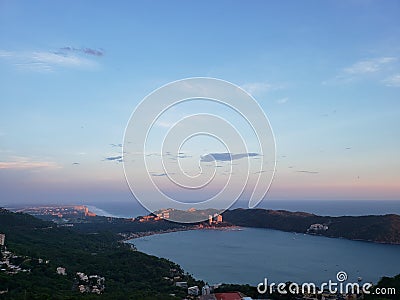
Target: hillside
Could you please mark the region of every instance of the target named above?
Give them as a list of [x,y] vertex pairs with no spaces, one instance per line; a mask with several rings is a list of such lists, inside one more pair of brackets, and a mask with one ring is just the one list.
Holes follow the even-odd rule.
[[40,215],[36,216],[47,220],[51,220],[63,226],[66,224],[73,225],[73,229],[81,233],[97,233],[106,231],[126,236],[145,235],[171,231],[182,230],[197,229],[207,227],[225,227],[234,226],[267,228],[285,231],[314,234],[337,238],[344,238],[354,240],[359,240],[395,244],[400,244],[400,216],[395,214],[381,215],[357,216],[343,216],[339,217],[321,216],[304,212],[293,212],[281,210],[251,209],[240,209],[228,210],[223,213],[223,222],[209,226],[208,221],[194,224],[181,224],[158,218],[153,215],[139,217],[135,219],[113,218],[98,216],[92,216],[72,217],[65,216],[61,218],[53,216]]
[[[370,241],[383,243],[400,244],[400,216],[393,214],[378,216],[373,215],[369,216],[344,216],[340,217],[320,216],[312,214],[300,212],[292,212],[280,210],[250,209],[236,209],[223,212],[224,221],[238,226],[249,227],[267,228],[293,232],[306,233],[310,233],[338,238],[338,237],[356,240]],[[316,225],[315,229],[309,230],[312,224],[320,224],[327,227],[319,229]]]
[[[180,299],[186,295],[186,291],[173,285],[173,281],[164,279],[168,277],[179,276],[180,280],[193,282],[192,278],[184,274],[180,267],[173,263],[164,259],[160,259],[137,251],[132,251],[129,246],[119,242],[115,234],[100,233],[96,234],[84,234],[65,228],[59,228],[53,223],[40,220],[26,214],[14,213],[0,208],[0,233],[6,234],[6,242],[7,250],[21,257],[20,266],[24,269],[32,271],[11,275],[0,271],[0,291],[8,290],[8,292],[0,296],[4,299],[124,299],[177,299],[169,294],[175,294]],[[105,289],[102,295],[80,294],[76,288],[76,272],[83,272],[87,274],[95,274],[105,278]],[[57,267],[65,267],[67,276],[56,274]],[[43,263],[46,259],[49,263]],[[40,258],[43,262],[39,263]]]

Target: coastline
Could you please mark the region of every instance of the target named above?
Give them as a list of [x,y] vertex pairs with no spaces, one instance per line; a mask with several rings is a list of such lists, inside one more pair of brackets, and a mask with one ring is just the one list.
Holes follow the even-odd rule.
[[126,243],[132,240],[139,238],[150,236],[170,233],[183,231],[202,230],[219,230],[223,231],[232,230],[240,230],[245,227],[243,227],[234,225],[214,226],[207,226],[195,225],[193,226],[180,228],[176,228],[156,231],[150,231],[134,233],[124,234],[119,233],[119,235],[124,238],[120,241]]
[[219,230],[223,231],[234,230],[242,230],[247,228],[254,229],[271,230],[281,232],[290,232],[298,234],[302,234],[310,236],[321,237],[332,239],[338,239],[359,242],[376,244],[385,245],[400,246],[400,243],[396,243],[382,242],[370,240],[356,239],[351,239],[343,237],[336,237],[313,233],[309,233],[290,231],[281,230],[272,228],[256,227],[244,226],[231,225],[219,226],[211,226],[207,227],[196,225],[191,227],[177,228],[155,231],[149,231],[133,233],[125,234],[118,234],[122,237],[121,242],[125,243],[139,238],[150,236],[184,231],[205,230]]
[[[332,234],[330,233],[326,234],[314,232],[305,232],[301,230],[297,231],[295,228],[296,233],[304,233],[309,235],[322,236],[330,238],[346,239],[348,240],[364,242],[380,244],[396,245],[400,245],[400,241],[386,241],[382,240],[358,237],[348,237],[336,234]],[[139,232],[123,235],[123,241],[136,238],[157,234],[161,234],[179,231],[195,230],[205,228],[200,225],[183,225],[183,228],[178,228],[162,230],[159,231]],[[228,220],[229,225],[226,225],[227,228],[231,227],[252,228],[258,228],[273,229],[286,232],[290,232],[294,229],[288,230],[283,229],[261,226],[247,226],[244,224],[233,224]],[[113,215],[107,211],[92,205],[88,205],[91,211],[93,211],[99,215],[103,215],[107,217],[111,217],[122,218],[119,216]],[[317,216],[323,218],[329,217],[333,219],[350,218],[359,218],[363,217],[376,216],[382,217],[385,215],[372,215],[350,216]],[[295,212],[288,211],[289,214],[295,214]]]
[[[121,241],[125,241],[146,236],[182,231],[205,229],[255,228],[276,230],[286,232],[295,232],[304,234],[371,243],[394,245],[400,245],[398,238],[392,238],[393,234],[397,234],[396,230],[389,232],[390,234],[386,240],[378,236],[376,239],[366,235],[362,236],[355,231],[353,235],[347,235],[343,228],[339,231],[333,232],[311,232],[303,230],[313,223],[322,223],[331,226],[330,224],[340,224],[343,220],[349,223],[347,227],[353,229],[360,225],[365,227],[380,223],[382,219],[394,222],[394,226],[399,223],[399,216],[394,214],[388,215],[378,215],[339,217],[323,216],[311,215],[313,219],[304,228],[304,221],[305,217],[298,212],[282,211],[272,211],[261,209],[256,210],[250,216],[248,210],[238,209],[224,212],[231,214],[235,214],[229,218],[224,218],[225,222],[215,225],[208,225],[203,223],[197,224],[181,224],[173,228],[165,228],[165,226],[136,227],[132,228],[127,227],[114,230],[121,238]],[[69,213],[73,215],[77,212],[84,215],[88,218],[95,217],[115,219],[117,223],[122,223],[124,219],[132,223],[136,218],[129,219],[112,214],[105,210],[92,205],[71,205],[63,206],[47,205],[49,206],[31,207],[27,207],[13,210],[19,212],[23,212],[34,215],[46,215],[46,219],[54,217],[60,218],[64,216],[67,207]],[[269,222],[254,224],[254,214],[258,214],[260,220],[268,216]],[[303,228],[291,226],[282,226],[287,224],[286,219],[296,222],[300,222]],[[366,219],[372,219],[367,224]],[[138,216],[139,220],[144,217]],[[94,221],[93,224],[97,223],[99,221]],[[162,227],[166,229],[156,229]]]
[[115,218],[125,218],[125,217],[117,215],[110,213],[107,211],[97,207],[98,206],[90,205],[83,205],[86,206],[89,210],[89,211],[97,215],[98,216],[110,217]]

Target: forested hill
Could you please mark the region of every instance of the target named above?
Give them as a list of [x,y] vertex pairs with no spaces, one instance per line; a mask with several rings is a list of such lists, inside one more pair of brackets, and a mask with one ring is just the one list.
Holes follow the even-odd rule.
[[[129,246],[119,242],[115,234],[100,233],[96,234],[84,234],[65,228],[60,228],[52,222],[46,222],[26,214],[10,212],[0,208],[0,233],[6,234],[5,243],[8,251],[19,258],[14,259],[16,264],[23,270],[30,270],[30,272],[20,272],[11,275],[3,264],[0,274],[0,291],[9,291],[1,295],[1,299],[147,299],[181,299],[186,295],[186,291],[175,286],[169,278],[177,276],[191,284],[194,280],[183,273],[179,266],[169,261],[132,250]],[[77,271],[90,275],[98,275],[105,278],[105,291],[100,295],[89,293],[80,294],[77,290],[76,275]],[[56,271],[57,267],[64,267],[67,275],[58,275]],[[3,248],[0,257],[2,261],[6,253]],[[169,296],[174,293],[177,297]]]
[[[281,210],[251,209],[236,209],[223,212],[224,221],[238,226],[249,227],[267,228],[293,232],[306,233],[312,233],[336,238],[340,237],[355,240],[360,240],[396,244],[400,244],[400,216],[393,214],[374,216],[376,215],[364,216],[346,216],[338,217],[322,216],[301,212],[292,212]],[[311,227],[314,223],[316,225]]]

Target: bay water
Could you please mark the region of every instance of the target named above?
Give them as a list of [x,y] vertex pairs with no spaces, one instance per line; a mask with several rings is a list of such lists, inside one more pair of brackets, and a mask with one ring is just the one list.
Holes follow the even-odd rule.
[[246,228],[231,230],[214,230],[208,229],[176,232],[154,235],[131,240],[138,250],[156,256],[166,258],[181,265],[183,269],[197,278],[212,284],[221,283],[235,283],[255,285],[267,278],[269,283],[273,282],[277,283],[290,281],[299,283],[310,282],[317,284],[331,280],[335,281],[337,272],[346,272],[348,276],[348,282],[355,282],[362,278],[363,282],[376,282],[383,276],[393,276],[400,273],[400,245],[391,245],[301,234],[267,229]]

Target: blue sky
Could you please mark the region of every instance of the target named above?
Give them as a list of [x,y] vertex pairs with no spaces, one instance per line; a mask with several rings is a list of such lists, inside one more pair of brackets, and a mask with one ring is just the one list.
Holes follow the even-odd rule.
[[110,145],[122,143],[124,131],[132,111],[147,94],[170,81],[196,76],[207,76],[224,79],[242,87],[254,96],[270,120],[276,138],[277,154],[277,173],[267,199],[400,199],[400,51],[400,5],[398,1],[358,1],[349,1],[123,1],[116,3],[101,1],[72,2],[68,1],[0,1],[0,195],[3,203],[42,202],[93,202],[114,199],[129,201],[131,196],[124,179],[121,162],[105,159],[121,155],[121,148]]

